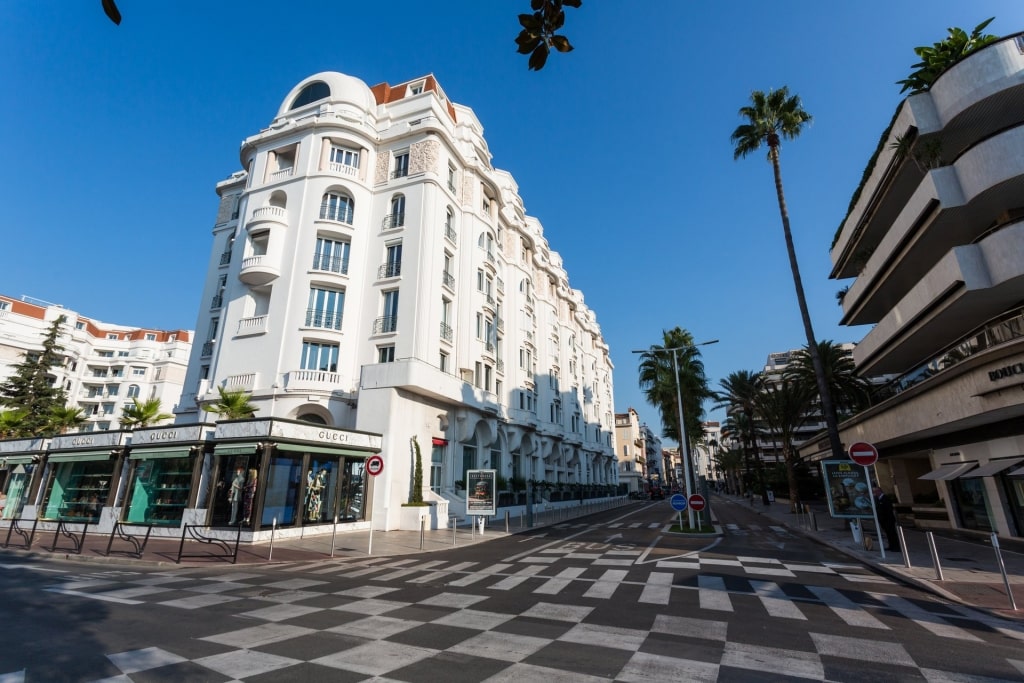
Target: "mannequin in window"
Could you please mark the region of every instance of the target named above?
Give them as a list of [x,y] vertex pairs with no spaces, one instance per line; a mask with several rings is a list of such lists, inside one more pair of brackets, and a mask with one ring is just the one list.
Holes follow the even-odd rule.
[[326,469],[322,469],[315,475],[311,469],[307,486],[307,519],[311,521],[320,521],[322,509],[322,494],[326,481]]
[[236,467],[227,495],[231,510],[229,525],[234,525],[238,518],[238,510],[243,498],[243,492],[245,480],[244,471],[243,467]]
[[243,516],[244,514],[243,524],[249,524],[252,512],[254,499],[257,486],[257,471],[254,467],[248,470],[248,478],[244,486],[243,493]]

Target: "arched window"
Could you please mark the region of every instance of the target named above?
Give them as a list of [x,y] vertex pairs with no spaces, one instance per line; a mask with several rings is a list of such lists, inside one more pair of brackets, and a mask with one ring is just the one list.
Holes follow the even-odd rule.
[[293,110],[319,100],[330,96],[330,90],[328,85],[321,81],[317,81],[306,85],[293,102],[289,110]]
[[405,209],[405,197],[401,194],[397,194],[392,197],[391,204],[391,227],[400,227],[404,225]]
[[354,200],[346,195],[331,192],[324,195],[322,201],[320,211],[320,219],[331,220],[349,224],[352,224],[354,211]]
[[139,385],[133,384],[128,387],[127,396],[129,399],[134,398],[138,398],[140,394],[140,389]]

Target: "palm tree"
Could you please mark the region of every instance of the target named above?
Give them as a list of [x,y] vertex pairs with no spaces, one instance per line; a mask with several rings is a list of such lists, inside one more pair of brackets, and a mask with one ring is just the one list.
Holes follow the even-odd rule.
[[715,392],[714,397],[717,402],[715,409],[725,408],[728,416],[724,430],[740,442],[748,473],[750,469],[751,455],[757,459],[757,470],[761,484],[762,503],[768,504],[767,491],[764,484],[763,462],[757,452],[757,434],[758,430],[756,404],[757,399],[763,388],[763,377],[757,372],[743,370],[730,373],[727,377],[719,381],[721,391]]
[[787,86],[766,92],[756,91],[751,93],[751,104],[740,109],[739,114],[748,121],[737,127],[730,137],[735,146],[733,159],[738,159],[760,149],[763,143],[768,146],[768,158],[772,165],[779,208],[789,260],[806,337],[827,427],[832,457],[843,458],[844,450],[839,436],[838,423],[815,338],[798,265],[783,188],[780,163],[780,146],[782,138],[795,139],[801,133],[803,126],[811,121],[812,116],[803,109],[798,95],[790,95]]
[[793,448],[794,434],[809,418],[809,409],[812,404],[812,392],[804,385],[784,379],[779,382],[766,385],[757,400],[757,413],[768,431],[780,444],[786,469],[789,492],[789,499],[794,507],[799,498],[795,467],[796,460]]
[[253,418],[256,409],[250,401],[250,395],[243,390],[227,390],[222,387],[218,387],[219,399],[216,403],[201,406],[204,411],[213,413],[226,420]]
[[54,406],[51,410],[47,427],[48,432],[56,432],[63,434],[76,429],[87,422],[88,419],[81,408],[73,407],[64,405],[62,406]]
[[738,491],[739,474],[744,463],[744,456],[743,451],[727,448],[717,451],[714,457],[717,468],[723,473],[726,484],[726,489],[730,492]]
[[[708,386],[700,351],[694,344],[692,335],[679,327],[663,332],[663,345],[652,345],[649,350],[642,353],[639,371],[639,384],[649,403],[658,409],[662,418],[664,436],[681,443],[679,425],[677,383],[681,392],[685,417],[684,430],[690,445],[699,441],[703,434],[703,401],[711,396]],[[679,376],[675,377],[673,354],[667,349],[679,349],[675,353],[678,364]]]
[[124,408],[120,423],[123,429],[145,428],[159,422],[173,418],[172,414],[161,412],[161,400],[155,398],[142,402],[133,397],[131,405]]
[[0,412],[0,438],[15,438],[22,435],[26,425],[26,419],[28,415],[28,411],[23,409],[14,409]]
[[[840,414],[852,414],[868,406],[870,402],[871,384],[856,374],[856,366],[850,354],[829,339],[818,343],[818,355],[822,362],[834,409]],[[793,355],[784,372],[784,376],[804,386],[811,392],[816,394],[816,378],[811,357],[806,347]]]

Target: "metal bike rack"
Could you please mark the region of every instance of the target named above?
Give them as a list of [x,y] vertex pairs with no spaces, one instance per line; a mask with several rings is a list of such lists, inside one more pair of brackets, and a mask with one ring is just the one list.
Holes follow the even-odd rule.
[[[191,525],[185,524],[182,528],[182,534],[176,563],[180,563],[182,558],[209,558],[230,560],[232,564],[236,564],[242,528],[238,526],[233,549],[230,543],[221,539],[204,535],[196,530],[207,528],[201,525]],[[186,540],[192,540],[208,546],[219,548],[222,553],[211,552],[188,554],[184,552]]]
[[[75,554],[81,554],[82,549],[90,522],[70,522],[63,520],[58,520],[54,535],[52,546],[49,550],[53,552],[60,550],[69,551]],[[73,544],[72,548],[57,547],[61,536],[68,538]],[[69,525],[81,525],[82,529],[80,534],[74,532]]]
[[[10,545],[11,534],[16,533],[24,539],[24,544],[21,549],[30,549],[33,542],[39,519],[19,519],[11,518],[6,537],[2,547],[7,549]],[[22,528],[21,524],[31,522],[31,530]]]
[[[152,524],[135,523],[115,522],[114,527],[109,537],[105,555],[109,557],[112,551],[112,545],[115,540],[124,541],[130,544],[134,549],[134,551],[118,551],[116,552],[132,555],[137,558],[141,559],[149,539],[153,526]],[[141,536],[141,543],[139,534],[130,534],[124,530],[131,527],[144,527],[146,530],[145,536]]]

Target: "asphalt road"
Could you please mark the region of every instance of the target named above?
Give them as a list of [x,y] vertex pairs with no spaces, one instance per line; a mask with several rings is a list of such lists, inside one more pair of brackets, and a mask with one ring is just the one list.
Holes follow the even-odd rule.
[[1024,680],[1024,626],[956,606],[875,573],[828,548],[770,526],[741,504],[721,501],[716,513],[726,533],[713,539],[684,537],[667,532],[675,516],[666,502],[639,504],[492,542],[421,555],[319,561],[276,566],[163,569],[88,563],[26,561],[11,555],[0,556],[4,645],[0,650],[0,683],[75,681],[410,681],[427,683],[493,681],[631,681],[930,680]]

